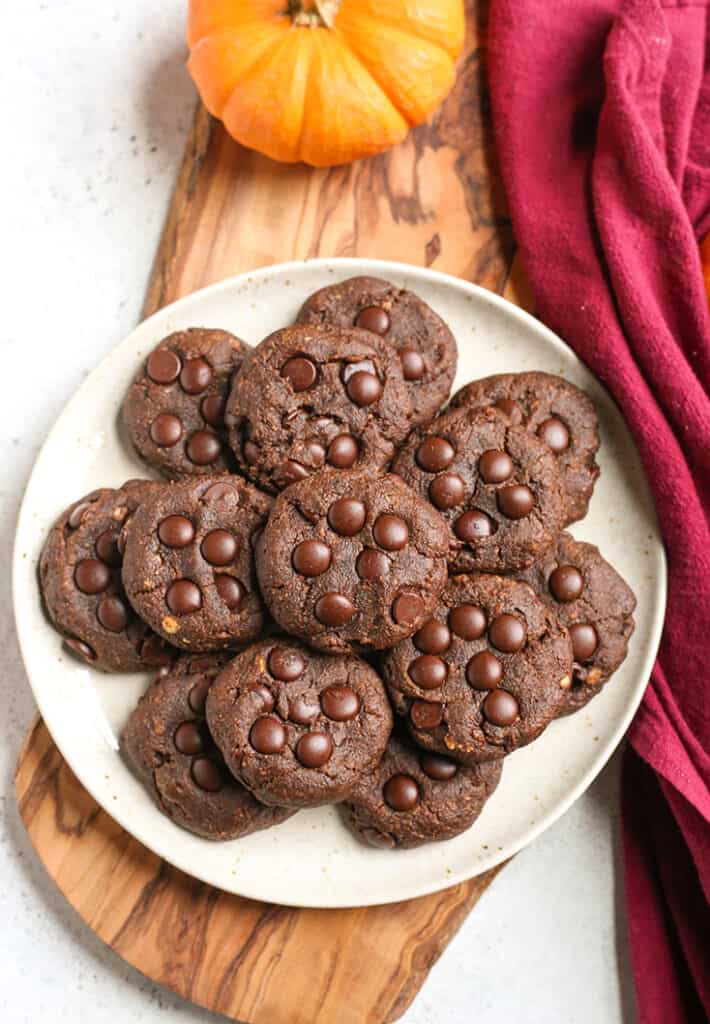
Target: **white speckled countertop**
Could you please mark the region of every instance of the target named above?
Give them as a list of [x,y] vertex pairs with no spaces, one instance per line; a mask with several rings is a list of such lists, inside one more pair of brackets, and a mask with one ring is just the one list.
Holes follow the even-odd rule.
[[[95,939],[49,882],[25,835],[15,805],[12,779],[16,758],[34,711],[14,632],[8,568],[19,499],[37,450],[61,407],[90,368],[135,324],[194,106],[193,89],[184,68],[183,26],[186,0],[132,0],[98,5],[92,0],[27,0],[4,11],[5,67],[2,99],[4,157],[0,171],[0,212],[3,315],[0,325],[0,358],[4,371],[0,418],[5,457],[0,494],[0,624],[0,646],[7,658],[0,678],[2,794],[0,810],[0,1017],[4,1024],[84,1018],[92,1024],[158,1022],[177,1017],[186,1022],[218,1021],[148,982]],[[555,826],[505,868],[447,950],[403,1020],[407,1024],[501,1024],[611,1024],[635,1019],[623,917],[618,841],[618,756],[591,788]]]

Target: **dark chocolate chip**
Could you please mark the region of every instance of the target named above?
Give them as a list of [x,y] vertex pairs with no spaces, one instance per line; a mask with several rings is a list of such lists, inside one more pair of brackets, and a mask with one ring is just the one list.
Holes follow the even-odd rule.
[[120,567],[122,560],[122,556],[118,546],[118,534],[116,530],[108,529],[101,533],[97,539],[95,545],[95,549],[98,556],[101,560],[112,568],[116,568]]
[[492,535],[495,525],[492,519],[485,513],[477,509],[464,512],[456,521],[454,525],[454,532],[458,539],[469,544],[473,544]]
[[211,426],[218,429],[224,425],[225,398],[220,395],[212,395],[204,398],[200,405],[201,414],[206,422]]
[[74,580],[76,585],[81,592],[92,595],[103,592],[109,585],[111,581],[111,574],[107,564],[97,559],[90,558],[79,561],[76,565],[74,573]]
[[422,654],[408,665],[408,673],[413,682],[421,688],[427,690],[436,689],[444,683],[447,675],[447,667],[445,662],[437,656],[429,654]]
[[518,651],[524,646],[526,639],[526,626],[518,617],[504,612],[491,621],[488,634],[491,644],[500,651],[506,653],[514,653]]
[[356,326],[382,336],[386,334],[390,327],[390,318],[386,310],[378,306],[370,306],[362,309],[357,316],[355,322]]
[[443,720],[443,706],[439,703],[433,703],[421,700],[415,700],[411,706],[409,713],[410,719],[414,727],[425,731],[433,729],[439,726]]
[[183,426],[181,421],[177,416],[167,413],[161,413],[152,422],[150,428],[150,434],[151,438],[156,445],[160,447],[171,447],[178,443],[183,435]]
[[192,522],[183,515],[171,515],[162,520],[158,527],[158,537],[163,544],[171,548],[185,548],[194,541],[195,531]]
[[437,436],[432,436],[420,443],[415,454],[416,461],[420,468],[431,473],[439,472],[448,468],[455,458],[455,450],[447,439]]
[[489,650],[484,650],[473,656],[468,663],[466,669],[466,677],[470,685],[477,690],[491,690],[498,686],[503,674],[501,662]]
[[530,488],[525,485],[511,485],[498,490],[496,498],[499,510],[507,517],[513,519],[519,519],[525,517],[532,511],[534,504],[534,497]]
[[538,435],[548,446],[554,453],[560,454],[568,448],[570,439],[568,428],[561,420],[555,417],[551,417],[542,422],[538,428]]
[[392,604],[392,617],[396,623],[404,625],[411,625],[421,618],[424,613],[425,607],[424,602],[420,595],[411,591],[406,591],[399,595]]
[[422,625],[413,638],[414,645],[420,651],[426,654],[441,654],[449,648],[451,641],[451,634],[446,624],[434,618],[430,618]]
[[97,608],[97,616],[98,620],[103,627],[111,632],[118,633],[122,632],[128,623],[129,615],[128,608],[122,599],[116,596],[107,596],[101,600]]
[[268,657],[268,670],[275,679],[286,682],[292,682],[301,677],[306,667],[305,659],[299,651],[284,647],[274,647]]
[[557,567],[551,574],[548,581],[548,585],[551,593],[558,602],[567,603],[579,598],[582,592],[584,584],[582,575],[576,567],[569,565],[563,565]]
[[64,639],[64,645],[73,653],[79,656],[84,660],[88,662],[92,662],[96,660],[96,655],[93,649],[87,644],[80,640],[71,637]]
[[324,625],[332,627],[339,627],[344,625],[352,619],[357,609],[345,595],[335,592],[328,592],[320,597],[316,602],[314,611],[316,619]]
[[448,620],[451,631],[462,639],[469,641],[481,637],[485,631],[487,624],[486,615],[480,607],[470,604],[462,604],[452,609],[449,614]]
[[417,350],[410,348],[401,348],[398,353],[401,362],[404,379],[409,382],[418,381],[422,379],[425,375],[426,367],[423,357]]
[[201,553],[207,562],[215,566],[224,566],[230,564],[237,555],[238,545],[235,536],[224,529],[215,529],[206,534],[201,545]]
[[224,787],[224,779],[221,770],[213,761],[206,757],[199,757],[194,760],[191,765],[191,775],[196,785],[202,790],[213,793],[219,792]]
[[383,788],[384,799],[390,808],[398,812],[403,812],[411,810],[420,802],[420,792],[416,781],[410,776],[399,773],[392,776],[385,784]]
[[439,509],[445,510],[456,507],[463,501],[465,494],[465,486],[461,477],[455,473],[442,473],[432,480],[429,487],[429,496],[432,503]]
[[383,390],[382,383],[376,375],[366,371],[358,371],[348,379],[346,386],[347,393],[351,400],[359,406],[364,407],[371,405],[381,397]]
[[309,389],[316,382],[317,376],[317,369],[315,363],[311,360],[302,356],[294,356],[287,361],[283,366],[281,370],[281,376],[285,378],[289,381],[295,392],[301,392]]
[[349,468],[356,462],[359,451],[357,441],[349,434],[341,434],[332,439],[328,447],[327,458],[328,463],[336,468],[344,469]]
[[196,357],[186,361],[180,374],[180,384],[183,390],[189,394],[194,395],[200,394],[210,383],[212,376],[212,370],[208,362],[203,357]]
[[457,774],[458,768],[458,764],[448,758],[436,754],[423,752],[419,754],[419,761],[422,771],[430,778],[436,781],[447,781],[453,778]]
[[324,766],[329,760],[333,751],[333,743],[329,734],[322,732],[310,732],[303,735],[296,745],[295,754],[300,763],[305,767],[314,769]]
[[271,716],[264,716],[257,719],[250,730],[250,742],[253,749],[262,754],[276,754],[281,752],[286,744],[287,737],[285,728],[279,720]]
[[205,430],[199,430],[194,432],[188,440],[186,446],[186,453],[191,462],[197,465],[209,465],[219,458],[222,450],[222,445],[217,435],[211,431]]
[[513,425],[521,425],[524,417],[522,407],[515,401],[510,399],[502,398],[495,403],[495,407],[504,412],[509,418]]
[[314,721],[320,714],[320,705],[302,696],[297,696],[289,702],[289,719],[297,724],[304,725],[308,725]]
[[359,554],[356,561],[356,570],[358,575],[361,579],[370,580],[376,579],[387,574],[390,570],[390,561],[384,553],[371,548],[365,548]]
[[599,642],[598,635],[593,625],[586,623],[576,623],[568,627],[568,631],[572,642],[573,656],[578,661],[585,661],[590,659],[594,654],[597,649]]
[[177,728],[174,734],[173,741],[177,750],[184,755],[193,756],[203,752],[205,746],[202,734],[195,722],[183,722]]
[[330,527],[337,533],[344,536],[353,536],[361,530],[365,523],[367,511],[364,502],[351,498],[342,498],[333,502],[328,509],[327,517]]
[[503,727],[511,725],[519,718],[519,706],[515,697],[504,689],[494,689],[485,699],[482,705],[482,712],[487,721],[494,725]]
[[478,470],[484,482],[490,484],[503,482],[509,478],[513,471],[513,463],[509,455],[506,452],[492,449],[483,452],[478,461]]
[[192,581],[185,579],[180,579],[173,582],[169,587],[166,594],[166,603],[171,612],[177,615],[184,615],[196,612],[202,607],[202,595],[199,587]]
[[320,697],[320,703],[324,714],[331,720],[340,722],[353,720],[358,715],[361,705],[360,699],[355,691],[346,685],[333,685],[324,690]]
[[327,571],[331,563],[332,557],[331,549],[323,542],[316,540],[306,540],[299,543],[292,552],[292,566],[300,574],[307,577],[313,577],[318,576]]
[[230,611],[234,611],[239,608],[246,594],[246,589],[239,580],[231,576],[225,574],[215,575],[214,581],[215,586],[220,597]]
[[181,361],[177,354],[168,348],[157,348],[148,357],[146,365],[146,371],[149,377],[157,384],[166,385],[172,383],[179,376],[181,369]]
[[383,512],[376,520],[373,529],[373,535],[377,544],[384,549],[390,551],[402,550],[407,544],[409,537],[409,531],[406,523],[401,517]]

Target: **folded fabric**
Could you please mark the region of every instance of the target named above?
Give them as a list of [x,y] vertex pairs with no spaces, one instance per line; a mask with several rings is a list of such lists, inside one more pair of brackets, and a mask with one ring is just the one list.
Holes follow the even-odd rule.
[[615,397],[637,442],[656,503],[669,561],[669,602],[658,662],[631,731],[623,778],[626,890],[632,960],[641,1022],[672,1024],[710,1018],[710,492],[710,322],[697,243],[710,229],[710,19],[706,0],[493,0],[489,24],[489,66],[495,135],[515,233],[539,315],[573,347]]

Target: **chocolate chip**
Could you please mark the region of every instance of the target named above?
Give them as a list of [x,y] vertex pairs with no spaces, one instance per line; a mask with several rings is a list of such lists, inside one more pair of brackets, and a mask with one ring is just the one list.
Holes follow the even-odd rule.
[[158,527],[158,536],[161,542],[168,547],[178,549],[187,547],[194,540],[195,532],[192,522],[183,515],[171,515],[162,520]]
[[100,534],[95,543],[95,549],[98,556],[101,560],[112,568],[119,568],[123,559],[118,547],[118,535],[116,531],[109,529]]
[[239,498],[238,492],[234,486],[225,482],[217,482],[208,487],[201,496],[202,500],[208,502],[233,498],[238,502]]
[[504,653],[514,653],[518,651],[524,646],[526,639],[526,626],[518,617],[508,613],[504,613],[494,618],[491,623],[488,634],[491,644],[500,651]]
[[183,722],[177,728],[174,734],[173,741],[177,750],[184,755],[193,756],[200,753],[204,750],[204,743],[202,734],[197,725],[193,722]]
[[177,615],[184,615],[198,611],[202,606],[202,595],[200,589],[194,582],[184,579],[180,579],[173,582],[168,589],[166,595],[166,603],[171,612]]
[[457,506],[463,501],[465,494],[465,488],[463,480],[457,473],[442,473],[432,480],[429,487],[429,498],[438,509],[446,510]]
[[216,589],[220,597],[230,611],[234,611],[239,608],[246,594],[246,589],[238,579],[228,575],[221,574],[214,577],[214,581]]
[[210,686],[210,680],[201,680],[192,687],[188,695],[188,703],[190,708],[197,714],[204,715],[206,701]]
[[415,454],[416,461],[420,468],[431,473],[439,472],[449,467],[455,458],[455,450],[449,441],[442,437],[435,436],[425,439],[418,447]]
[[382,383],[375,374],[364,371],[357,371],[348,381],[346,387],[347,394],[353,402],[359,406],[364,407],[371,405],[381,397],[383,390]]
[[128,610],[125,604],[119,597],[113,596],[106,596],[99,604],[97,608],[97,619],[103,627],[111,632],[118,633],[122,632],[125,628],[128,622],[129,615]]
[[203,399],[200,405],[200,411],[205,421],[214,428],[221,428],[224,424],[225,397],[218,395],[211,395]]
[[[159,668],[165,668],[171,665],[176,655],[175,650],[167,645],[157,634],[151,633],[141,642],[139,653],[142,662],[148,666]],[[142,623],[138,623],[139,626],[145,628]]]
[[436,781],[447,781],[453,778],[458,772],[458,764],[450,759],[435,754],[422,752],[419,756],[419,761],[422,771],[430,778]]
[[275,706],[275,699],[273,694],[267,686],[263,684],[255,684],[248,689],[248,692],[256,695],[260,701],[262,711],[267,712],[272,711]]
[[569,565],[563,565],[557,567],[551,574],[548,581],[550,591],[556,600],[562,603],[567,603],[576,599],[581,595],[584,584],[582,575],[576,567]]
[[316,603],[314,611],[316,619],[323,624],[332,627],[339,627],[344,625],[352,619],[356,611],[355,607],[346,596],[335,592],[328,592],[320,597]]
[[328,447],[327,458],[328,463],[336,468],[344,469],[349,468],[356,462],[359,451],[357,441],[349,434],[341,434],[332,439]]
[[344,536],[352,536],[358,533],[364,525],[367,512],[365,504],[358,500],[350,498],[342,498],[333,502],[328,509],[327,517],[330,527],[337,533]]
[[289,702],[289,719],[297,724],[304,725],[309,725],[319,716],[320,710],[319,704],[309,700],[303,696],[299,696]]
[[331,549],[323,542],[316,540],[306,540],[298,544],[292,552],[292,564],[295,570],[300,574],[307,577],[314,577],[326,572],[331,563],[332,557]]
[[181,421],[177,416],[167,413],[161,413],[152,422],[150,428],[150,434],[151,438],[156,445],[160,447],[171,447],[178,443],[183,435],[183,426]]
[[466,669],[466,677],[470,685],[477,690],[491,690],[498,686],[502,678],[503,673],[501,663],[492,652],[485,650],[473,656],[468,663]]
[[384,799],[390,808],[398,812],[403,812],[411,810],[416,807],[420,800],[419,788],[415,780],[410,776],[399,773],[392,776],[385,784],[383,788]]
[[324,766],[331,757],[333,749],[333,743],[329,734],[322,732],[310,732],[301,737],[296,746],[295,754],[300,763],[306,767],[314,769]]
[[79,561],[76,565],[74,573],[75,584],[82,593],[93,595],[102,592],[108,587],[111,580],[111,575],[109,569],[105,563],[97,559],[90,558]]
[[392,604],[392,617],[396,623],[404,625],[411,625],[417,621],[423,615],[425,608],[422,598],[415,592],[407,591],[399,595]]
[[277,481],[281,486],[285,487],[302,479],[309,475],[308,470],[300,463],[294,460],[285,460],[279,468],[276,475]]
[[458,539],[469,544],[473,544],[492,535],[495,531],[493,522],[487,514],[479,510],[470,510],[463,513],[456,521],[454,525],[454,532]]
[[408,544],[409,532],[406,522],[400,517],[395,515],[384,513],[379,516],[375,522],[373,529],[373,536],[378,545],[384,549],[390,551],[401,550]]
[[236,556],[238,547],[235,537],[227,531],[222,529],[216,529],[209,532],[203,539],[201,546],[201,552],[206,561],[215,566],[224,566],[230,564]]
[[320,703],[324,714],[331,720],[340,722],[353,720],[358,715],[361,705],[360,699],[355,691],[346,685],[333,685],[324,690],[320,697]]
[[539,437],[543,440],[554,453],[559,454],[568,449],[570,438],[568,428],[561,420],[555,417],[551,417],[542,422],[538,428],[537,432]]
[[172,383],[179,376],[181,369],[181,361],[177,354],[167,348],[157,348],[149,355],[146,365],[146,371],[148,375],[155,383],[165,385]]
[[441,654],[449,648],[451,641],[450,631],[444,623],[434,618],[429,618],[413,637],[414,646],[420,651],[426,654]]
[[513,425],[521,425],[524,417],[522,408],[516,401],[504,398],[500,398],[494,406],[504,412],[508,417]]
[[180,384],[183,390],[189,394],[194,395],[200,394],[209,384],[212,377],[212,370],[208,362],[204,358],[198,357],[186,361],[180,374]]
[[480,638],[485,631],[487,624],[486,616],[481,608],[471,604],[462,604],[452,609],[449,614],[448,620],[451,631],[462,639],[469,641]]
[[356,318],[355,325],[356,326],[382,336],[386,334],[390,327],[390,318],[386,310],[378,306],[370,306],[362,309]]
[[599,644],[598,635],[593,625],[586,623],[576,623],[568,627],[568,631],[571,639],[574,658],[578,661],[585,661],[590,659],[594,654]]
[[389,834],[372,827],[367,827],[360,830],[361,837],[369,844],[377,848],[393,850],[397,845],[393,836]]
[[250,745],[260,754],[273,754],[280,753],[286,745],[287,735],[284,727],[279,720],[271,716],[264,716],[257,719],[250,730]]
[[499,510],[507,517],[513,519],[519,519],[529,515],[534,505],[534,499],[532,491],[525,485],[511,485],[500,489],[497,493],[497,502]]
[[302,457],[308,461],[310,465],[317,467],[323,466],[327,452],[321,443],[312,440],[305,443],[303,449]]
[[299,356],[294,356],[287,361],[283,366],[281,370],[281,376],[285,378],[289,381],[295,392],[301,392],[309,389],[316,382],[317,376],[317,368],[313,361],[305,357]]
[[82,502],[75,507],[70,514],[67,521],[70,528],[77,529],[81,524],[85,513],[91,506],[91,502]]
[[246,440],[243,445],[243,452],[245,461],[249,465],[254,465],[259,460],[260,454],[260,450],[258,446],[250,440]]
[[268,658],[268,670],[275,679],[286,682],[292,682],[301,677],[306,667],[305,659],[299,651],[283,647],[274,647],[271,651]]
[[513,463],[509,455],[506,452],[492,449],[483,452],[478,461],[478,469],[482,479],[486,483],[500,483],[508,479],[511,475],[513,471]]
[[427,690],[436,689],[444,683],[447,675],[447,667],[445,662],[439,657],[429,654],[423,654],[410,663],[408,667],[408,673],[413,682],[421,688]]
[[484,700],[481,710],[487,721],[494,725],[503,727],[511,725],[519,718],[519,706],[515,697],[504,689],[494,689]]
[[208,465],[212,463],[220,456],[222,449],[221,443],[217,435],[211,431],[205,430],[197,430],[189,438],[186,445],[186,453],[191,462],[197,465]]
[[411,382],[420,380],[424,377],[426,368],[424,360],[421,355],[417,350],[410,348],[402,348],[398,352],[402,367],[403,375],[405,380]]
[[205,757],[201,757],[194,760],[191,765],[191,775],[196,785],[201,789],[205,791],[215,793],[220,791],[224,785],[224,779],[219,767],[211,760]]
[[375,579],[387,574],[390,570],[390,561],[384,553],[371,548],[365,548],[359,554],[356,561],[356,570],[358,575],[361,579],[370,580]]
[[439,726],[443,720],[443,706],[439,703],[433,703],[421,700],[415,700],[411,706],[409,712],[410,720],[415,728],[427,731],[435,728]]
[[82,641],[75,638],[64,638],[64,645],[73,653],[79,656],[84,660],[88,662],[92,662],[96,660],[96,654],[90,646]]

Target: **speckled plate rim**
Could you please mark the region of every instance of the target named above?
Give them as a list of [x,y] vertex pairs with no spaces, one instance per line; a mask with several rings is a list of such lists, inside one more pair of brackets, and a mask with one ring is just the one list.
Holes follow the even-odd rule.
[[[249,898],[295,906],[340,907],[388,903],[432,893],[482,873],[509,858],[543,832],[567,810],[601,771],[626,731],[641,700],[660,642],[666,603],[666,560],[650,493],[635,446],[612,399],[565,344],[535,318],[491,291],[439,272],[395,262],[356,258],[325,258],[263,267],[225,280],[183,298],[144,321],[100,363],[71,397],[38,453],[19,513],[13,556],[13,601],[21,651],[38,708],[59,750],[81,783],[110,816],[144,845],[176,867],[212,885]],[[500,323],[559,362],[563,372],[589,391],[612,425],[611,436],[626,460],[625,474],[635,479],[632,510],[646,531],[652,594],[637,617],[636,644],[643,631],[643,649],[635,651],[633,678],[624,682],[624,697],[611,722],[604,727],[577,774],[547,808],[540,796],[542,813],[501,845],[495,842],[494,796],[473,828],[453,841],[394,853],[363,848],[339,825],[344,837],[335,851],[324,849],[333,836],[333,808],[303,812],[278,828],[221,846],[234,849],[228,872],[208,851],[216,845],[186,833],[162,817],[119,757],[115,735],[100,713],[90,724],[98,733],[87,738],[73,726],[74,699],[100,710],[96,687],[112,687],[117,679],[73,664],[68,668],[59,654],[51,664],[37,631],[37,596],[35,562],[46,527],[75,495],[55,501],[50,515],[42,510],[42,496],[54,495],[48,464],[52,451],[71,427],[72,418],[100,381],[113,381],[112,401],[120,403],[113,367],[135,349],[139,354],[170,330],[190,322],[210,322],[203,309],[234,300],[237,306],[243,292],[258,294],[274,286],[289,286],[291,310],[314,288],[358,274],[380,276],[415,289],[447,318],[447,301],[467,305],[480,320]],[[323,860],[321,885],[310,879],[306,892],[293,897],[293,866],[284,862],[284,850],[275,851],[272,839],[278,832],[284,837],[275,844],[289,851],[301,849]],[[551,726],[540,740],[509,758],[514,777],[527,777],[541,757],[550,755],[548,736],[578,715]],[[350,864],[364,866],[371,857],[373,868],[362,884],[341,885]],[[102,742],[113,757],[115,775],[97,772],[97,758],[103,760]],[[508,368],[483,359],[469,379]],[[288,883],[277,883],[267,869],[272,862],[287,867]],[[52,671],[70,676],[69,693],[56,692]],[[125,452],[133,474],[148,475],[136,460]],[[602,708],[611,686],[588,706]],[[516,353],[516,369],[525,357],[525,343]],[[310,282],[308,288],[294,286],[302,277]],[[599,540],[589,536],[573,527],[576,537]],[[305,835],[323,830],[319,840]],[[200,311],[196,318],[189,315],[194,307]],[[440,854],[448,846],[453,857]],[[232,323],[222,325],[240,334]],[[263,871],[257,864],[265,856]]]

